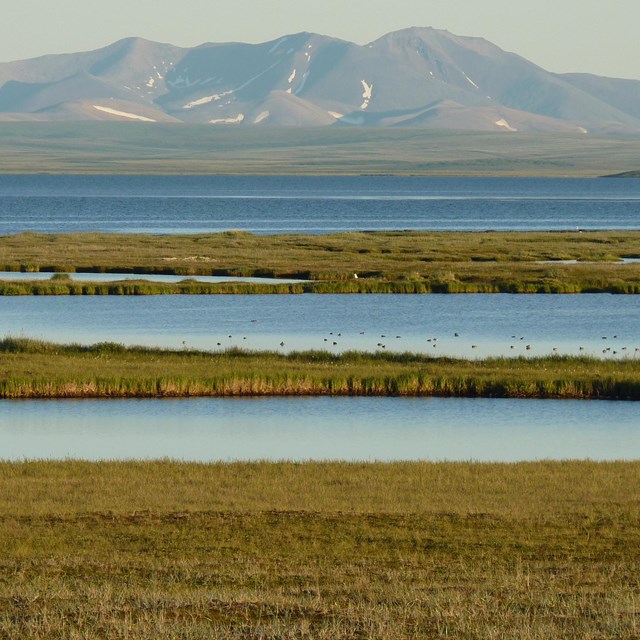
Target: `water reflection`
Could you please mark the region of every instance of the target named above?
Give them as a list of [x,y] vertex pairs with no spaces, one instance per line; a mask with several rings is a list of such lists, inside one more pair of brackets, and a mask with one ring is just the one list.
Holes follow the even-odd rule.
[[90,343],[108,341],[161,347],[207,349],[217,351],[233,347],[283,351],[313,349],[323,349],[337,353],[345,350],[386,351],[406,351],[477,358],[496,356],[537,356],[554,354],[586,355],[622,359],[640,357],[640,296],[582,295],[372,295],[304,295],[167,296],[28,296],[0,297],[0,335],[24,335],[53,341]]
[[507,461],[542,459],[640,459],[640,432],[638,428],[638,406],[631,402],[548,400],[401,398],[266,398],[242,399],[0,401],[0,459],[153,459],[166,457],[195,461],[268,459],[273,460],[462,460]]

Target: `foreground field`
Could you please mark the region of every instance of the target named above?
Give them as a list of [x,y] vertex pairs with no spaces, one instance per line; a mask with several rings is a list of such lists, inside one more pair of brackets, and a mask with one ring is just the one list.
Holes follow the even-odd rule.
[[[214,234],[157,236],[86,233],[70,234],[44,234],[26,233],[0,237],[0,271],[58,271],[54,280],[43,282],[0,282],[0,295],[55,294],[252,293],[358,293],[431,293],[461,292],[566,293],[589,292],[640,293],[640,262],[621,263],[620,260],[640,260],[640,231],[538,232],[356,232],[321,235],[280,235],[262,236],[236,231]],[[61,273],[88,272],[195,275],[249,276],[304,279],[312,282],[291,285],[211,284],[188,282],[173,285],[137,282],[110,284],[85,284],[63,279]]]
[[533,398],[577,398],[640,399],[640,362],[635,352],[621,360],[606,360],[584,357],[555,356],[532,358],[495,358],[483,360],[467,360],[408,353],[377,352],[350,352],[335,354],[325,351],[311,351],[286,354],[233,349],[215,352],[184,350],[175,351],[104,343],[89,346],[53,344],[30,339],[9,337],[0,340],[0,398],[258,396],[306,395],[500,397]]
[[0,463],[0,638],[256,639],[315,638],[331,639],[490,638],[571,639],[637,638],[640,631],[640,463],[543,462],[507,465],[450,463],[342,464],[338,463],[273,464],[93,463],[70,462]]

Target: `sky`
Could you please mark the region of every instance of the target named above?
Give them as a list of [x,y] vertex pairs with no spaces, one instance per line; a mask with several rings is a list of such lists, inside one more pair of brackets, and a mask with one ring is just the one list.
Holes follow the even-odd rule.
[[514,52],[552,72],[586,72],[614,77],[640,79],[640,0],[225,0],[188,0],[184,1],[150,0],[13,0],[10,9],[4,9],[0,27],[0,61],[18,60],[53,53],[65,53],[96,49],[125,37],[136,36],[187,47],[209,42],[240,41],[258,43],[301,31],[314,32],[364,44],[392,31],[412,26],[428,26],[447,30],[458,35],[484,37],[505,50]]

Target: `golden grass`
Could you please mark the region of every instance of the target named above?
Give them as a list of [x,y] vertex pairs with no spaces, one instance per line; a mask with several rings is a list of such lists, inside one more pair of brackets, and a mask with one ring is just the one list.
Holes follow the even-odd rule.
[[407,353],[386,353],[349,352],[337,354],[321,351],[296,352],[288,354],[233,349],[220,352],[182,350],[176,351],[103,343],[90,346],[60,345],[22,338],[6,338],[0,341],[0,398],[235,396],[328,395],[377,396],[469,396],[539,398],[601,398],[640,399],[640,361],[631,357],[619,360],[606,360],[584,357],[554,356],[535,358],[492,358],[484,360],[467,360]]
[[640,463],[547,462],[514,464],[414,463],[372,464],[320,463],[277,463],[189,464],[170,462],[142,463],[29,462],[0,464],[0,638],[332,638],[408,639],[445,637],[558,639],[638,638],[640,610]]

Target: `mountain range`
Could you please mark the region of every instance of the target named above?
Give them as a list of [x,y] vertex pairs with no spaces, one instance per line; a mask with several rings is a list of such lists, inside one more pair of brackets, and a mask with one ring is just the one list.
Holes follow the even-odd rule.
[[601,77],[596,75],[551,73],[517,55],[505,51],[485,39],[459,36],[430,28],[411,28],[390,33],[365,46],[308,32],[289,35],[262,44],[208,43],[190,49],[130,37],[95,51],[44,56],[28,60],[0,63],[0,121],[59,121],[104,120],[206,123],[223,126],[381,126],[506,132],[531,131],[612,134],[640,134],[640,81]]

